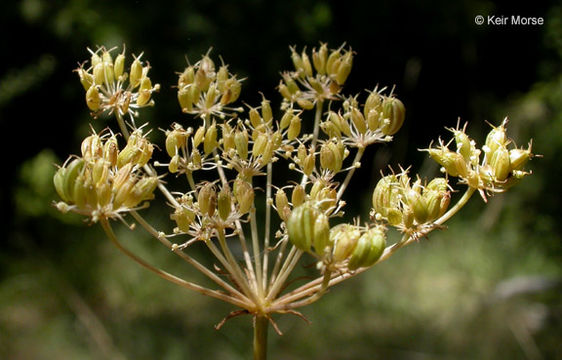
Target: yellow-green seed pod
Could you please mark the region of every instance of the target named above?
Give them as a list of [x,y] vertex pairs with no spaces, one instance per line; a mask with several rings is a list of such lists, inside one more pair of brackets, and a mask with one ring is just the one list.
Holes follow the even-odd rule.
[[366,118],[367,123],[369,130],[374,131],[380,127],[381,125],[380,121],[381,115],[381,113],[376,110],[371,110]]
[[188,88],[190,92],[190,94],[189,96],[191,100],[194,104],[199,102],[200,101],[201,93],[201,89],[198,85],[194,83],[195,84],[191,84]]
[[506,180],[509,175],[511,171],[510,156],[509,152],[505,146],[500,146],[494,151],[491,159],[490,164],[493,170],[494,176],[496,181],[502,181]]
[[348,77],[350,73],[352,68],[353,56],[351,51],[347,51],[341,58],[341,63],[339,67],[338,68],[335,78],[336,83],[340,86],[344,84]]
[[277,88],[278,88],[279,93],[283,96],[283,98],[289,101],[292,101],[292,95],[288,87],[281,81],[280,82],[280,83]]
[[104,63],[99,63],[93,67],[93,74],[94,84],[97,85],[102,85],[105,81]]
[[81,146],[81,152],[83,158],[89,160],[97,158],[103,156],[103,145],[100,138],[96,133],[87,137],[82,141]]
[[215,83],[211,83],[211,84],[206,92],[205,97],[205,108],[207,109],[211,109],[215,103],[217,99],[217,98],[220,94],[217,89]]
[[493,128],[488,134],[485,143],[485,147],[488,158],[490,160],[494,153],[499,147],[505,147],[508,143],[505,126],[503,122],[502,125]]
[[110,202],[112,197],[111,185],[108,183],[104,183],[95,186],[96,195],[97,199],[97,203],[99,207],[103,207],[107,206]]
[[101,99],[98,88],[94,85],[87,90],[85,97],[88,108],[92,111],[98,111],[101,105]]
[[113,64],[113,60],[111,55],[109,51],[103,51],[102,54],[102,61],[109,64]]
[[353,225],[344,223],[337,225],[330,230],[330,241],[333,245],[333,250],[332,254],[333,260],[337,263],[347,259],[351,254],[357,245],[357,241],[361,235],[361,233],[357,227]]
[[339,131],[347,136],[351,136],[351,129],[349,124],[340,114],[333,112],[335,111],[330,111],[328,115],[328,119],[337,127]]
[[259,113],[257,109],[255,108],[251,108],[249,112],[249,118],[250,122],[254,128],[256,128],[260,126],[263,123]]
[[219,216],[220,216],[222,220],[226,220],[229,216],[231,212],[231,195],[227,188],[222,188],[220,192],[218,194],[217,205]]
[[117,140],[114,134],[104,143],[103,148],[103,155],[104,159],[108,161],[111,167],[116,166],[119,151],[118,146]]
[[255,142],[259,136],[268,133],[267,129],[265,124],[262,124],[252,130],[251,139]]
[[272,121],[273,117],[272,110],[270,103],[270,101],[264,98],[263,97],[261,104],[261,117],[263,121],[267,126],[271,126]]
[[275,205],[277,212],[279,216],[283,221],[287,221],[288,218],[290,214],[290,209],[288,199],[285,192],[284,193],[283,189],[279,188],[276,193],[275,198]]
[[473,150],[472,144],[470,139],[467,134],[462,131],[458,130],[453,130],[453,132],[457,148],[457,152],[463,156],[466,161],[470,161],[470,157],[472,156]]
[[230,104],[234,102],[239,98],[241,91],[241,83],[234,77],[227,80],[225,84],[226,89],[225,90],[221,97],[220,102],[221,105],[226,105]]
[[364,113],[365,118],[368,118],[371,111],[375,111],[378,113],[382,113],[382,107],[383,97],[375,90],[371,91],[367,98],[364,106],[364,110],[363,115]]
[[325,134],[330,138],[335,138],[340,139],[341,137],[341,133],[334,123],[330,121],[325,121],[320,124],[320,127]]
[[178,96],[178,101],[182,110],[182,111],[187,112],[192,111],[193,107],[193,100],[191,97],[191,92],[189,87],[186,87],[178,89],[177,98]]
[[366,121],[363,115],[359,109],[354,107],[351,111],[350,116],[351,119],[356,129],[360,132],[358,133],[364,134],[367,130],[367,126]]
[[279,149],[281,146],[283,142],[283,137],[280,131],[278,130],[272,134],[271,139],[272,148],[275,150]]
[[127,199],[131,195],[133,187],[136,183],[137,179],[134,177],[130,177],[119,186],[116,187],[114,183],[113,189],[114,193],[113,204],[114,209],[118,209],[122,207]]
[[339,68],[341,62],[340,58],[341,54],[339,50],[335,50],[330,53],[330,54],[327,59],[326,64],[326,70],[327,74],[333,77],[337,76],[337,72]]
[[325,182],[321,180],[315,182],[314,183],[309,193],[311,199],[318,200],[318,195],[322,189],[326,187],[327,186]]
[[310,110],[314,108],[314,103],[308,99],[298,98],[297,101],[298,106],[305,110]]
[[303,171],[306,176],[310,176],[314,170],[315,168],[316,162],[315,164],[316,159],[316,155],[312,152],[305,157],[303,162],[302,165],[302,169]]
[[177,227],[180,232],[186,233],[190,230],[190,226],[193,222],[195,218],[195,213],[187,208],[182,206],[176,207],[173,214],[169,217],[176,222]]
[[172,157],[177,154],[178,150],[185,145],[186,137],[183,131],[177,130],[175,129],[167,133],[165,144],[166,150],[169,156]]
[[66,171],[63,173],[64,177],[62,184],[62,191],[58,193],[61,194],[65,195],[60,198],[66,198],[70,201],[74,201],[74,187],[76,180],[83,170],[85,163],[84,159],[78,158],[73,160],[66,167]]
[[141,63],[138,58],[135,58],[135,59],[131,65],[129,78],[129,82],[133,89],[140,85],[143,73],[143,68]]
[[214,215],[216,208],[217,200],[215,187],[213,183],[206,183],[199,191],[197,198],[198,202],[199,208],[202,214],[210,216]]
[[289,127],[294,116],[298,116],[297,115],[293,115],[293,111],[291,109],[287,109],[281,118],[281,121],[279,121],[279,130],[283,130]]
[[433,179],[427,184],[426,189],[429,190],[435,190],[441,192],[449,191],[448,190],[448,183],[446,178],[440,177],[438,177]]
[[298,147],[297,150],[296,160],[294,161],[298,160],[298,163],[302,165],[304,163],[305,159],[308,154],[308,152],[305,145],[301,143]]
[[299,76],[304,76],[305,74],[303,63],[301,56],[296,52],[294,48],[291,48],[291,59],[295,68],[296,71],[298,72]]
[[112,63],[104,62],[103,63],[103,68],[104,78],[104,82],[107,84],[112,84],[115,80],[113,65]]
[[320,213],[316,218],[314,225],[314,230],[312,243],[315,252],[318,256],[322,257],[327,253],[327,249],[330,245],[330,236],[329,238],[330,230],[329,219],[324,213]]
[[319,206],[323,211],[327,212],[331,212],[336,206],[337,193],[336,189],[328,187],[323,187],[325,188],[321,189],[316,198],[320,202]]
[[261,132],[254,142],[252,152],[254,157],[263,156],[266,150],[266,147],[269,141],[268,136],[267,136]]
[[373,209],[374,209],[376,213],[379,213],[383,216],[387,216],[388,209],[393,209],[398,208],[399,204],[399,185],[398,178],[394,175],[387,175],[380,179],[377,184],[373,193],[372,200]]
[[184,71],[179,75],[178,80],[178,88],[183,88],[193,83],[195,74],[194,68],[193,66],[189,66],[184,69]]
[[96,53],[91,54],[91,63],[92,67],[94,67],[98,64],[102,62],[102,58]]
[[247,132],[245,128],[244,130],[240,131],[240,130],[236,131],[234,138],[235,145],[237,154],[241,159],[246,160],[248,157],[248,145],[249,137]]
[[216,75],[217,88],[221,93],[225,91],[227,89],[226,88],[225,84],[229,77],[228,70],[227,66],[223,65],[219,68],[219,69]]
[[509,151],[509,155],[511,167],[512,170],[522,170],[524,166],[531,157],[532,156],[531,152],[530,147],[530,145],[528,149],[513,149]]
[[144,77],[141,81],[137,99],[136,104],[139,106],[143,106],[147,104],[149,102],[151,95],[152,84],[150,78],[146,77]]
[[221,129],[222,139],[223,151],[228,154],[230,151],[235,149],[235,147],[234,134],[232,129],[227,123],[223,124]]
[[204,141],[204,151],[205,155],[207,155],[214,151],[213,150],[217,148],[218,144],[217,139],[217,130],[216,125],[214,122],[207,130],[205,134]]
[[209,73],[201,66],[196,70],[195,75],[194,83],[202,92],[206,92],[208,89],[211,83],[212,79],[208,77]]
[[168,169],[170,173],[174,173],[178,172],[180,163],[180,157],[178,154],[174,154],[176,155],[173,155],[168,166]]
[[468,170],[466,162],[464,158],[461,154],[444,149],[429,149],[429,153],[432,158],[441,165],[450,176],[467,178],[466,177],[468,174]]
[[301,130],[301,120],[299,116],[296,115],[292,117],[288,130],[287,135],[288,140],[292,140],[296,139],[299,135]]
[[133,168],[133,164],[129,163],[123,166],[123,167],[119,169],[117,173],[113,178],[112,188],[115,193],[120,186],[121,186],[131,177]]
[[81,209],[85,209],[90,203],[88,201],[89,184],[85,175],[81,173],[76,179],[72,190],[73,196],[73,201],[77,208]]
[[81,68],[77,70],[77,71],[82,85],[86,91],[91,87],[94,82],[94,76]]
[[55,187],[55,189],[60,198],[65,202],[67,202],[71,201],[68,194],[65,193],[65,186],[64,188],[65,181],[65,177],[67,170],[68,169],[64,167],[60,167],[56,172],[53,178],[53,182]]
[[98,158],[93,164],[92,173],[92,180],[95,186],[99,186],[103,183],[106,183],[109,177],[109,164],[106,160],[102,158]]
[[308,56],[304,50],[303,50],[301,54],[302,63],[303,67],[304,74],[308,77],[312,77],[312,65]]
[[274,144],[271,140],[266,143],[264,151],[260,160],[260,163],[262,166],[268,164],[271,160],[273,156],[275,149]]
[[327,217],[316,207],[310,203],[305,203],[293,209],[287,221],[287,228],[289,239],[294,246],[303,251],[310,251],[312,246],[318,246],[318,252],[323,251],[323,249],[329,242],[329,223]]
[[125,59],[124,52],[123,52],[116,57],[114,64],[114,74],[116,78],[120,78],[123,75],[124,71],[124,65]]
[[202,166],[202,160],[201,155],[197,148],[193,148],[191,153],[190,160],[191,160],[189,165],[191,170],[200,169]]
[[335,173],[339,172],[341,170],[343,162],[343,157],[340,150],[336,144],[332,142],[327,142],[322,145],[320,152],[320,162],[322,169],[329,170]]
[[355,270],[361,267],[368,267],[373,265],[379,259],[383,252],[386,245],[386,236],[382,227],[376,227],[367,231],[358,239],[357,244],[350,258],[348,265],[349,270]]
[[308,81],[308,83],[312,88],[314,90],[319,94],[323,94],[324,93],[324,89],[321,83],[315,78],[310,78],[306,80]]
[[392,97],[385,97],[382,106],[383,110],[382,115],[383,121],[384,123],[381,128],[382,133],[386,135],[394,135],[400,129],[404,122],[405,116],[405,108],[403,104],[399,99]]
[[127,145],[123,150],[119,152],[117,159],[117,163],[116,164],[118,168],[120,168],[129,163],[134,165],[135,164],[137,159],[139,158],[141,151],[137,146],[129,144],[127,144]]
[[252,186],[249,182],[239,178],[234,181],[233,192],[235,197],[238,204],[238,210],[240,214],[244,214],[249,212],[253,206],[254,198],[254,190]]
[[445,213],[449,204],[450,199],[450,195],[449,191],[442,192],[435,190],[427,190],[427,187],[423,194],[423,198],[425,203],[427,207],[427,221],[433,221]]
[[419,192],[411,189],[406,192],[406,199],[409,206],[412,212],[417,223],[421,224],[426,222],[428,218],[429,213],[427,204],[424,198]]
[[137,206],[141,201],[150,200],[154,198],[154,194],[153,193],[156,188],[158,184],[158,178],[154,176],[142,178],[136,182],[129,196],[126,200],[123,205],[131,208]]
[[319,50],[313,49],[312,56],[312,61],[317,73],[323,75],[326,73],[326,64],[328,52],[327,44],[321,44]]
[[299,93],[300,89],[299,89],[298,85],[291,75],[291,74],[286,72],[282,74],[283,80],[285,83],[291,95],[295,95],[295,94]]
[[153,152],[154,147],[153,144],[144,138],[142,138],[142,140],[139,145],[140,153],[137,159],[136,158],[136,162],[139,166],[143,166],[147,164],[151,157]]
[[297,207],[304,203],[304,202],[306,198],[306,194],[304,188],[299,184],[300,185],[295,185],[293,189],[292,194],[291,200],[293,207]]
[[206,130],[204,125],[202,125],[196,131],[192,141],[193,141],[193,147],[195,148],[199,146],[204,139]]

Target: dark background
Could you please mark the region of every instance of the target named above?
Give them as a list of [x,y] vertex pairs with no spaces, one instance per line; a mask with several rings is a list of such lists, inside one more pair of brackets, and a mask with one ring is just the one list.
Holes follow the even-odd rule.
[[[214,60],[220,55],[244,80],[241,98],[248,104],[257,105],[262,93],[278,105],[281,97],[275,91],[280,71],[291,68],[288,45],[315,47],[322,41],[335,48],[345,41],[357,53],[345,93],[353,94],[378,85],[392,87],[407,109],[406,123],[392,144],[370,150],[346,197],[351,215],[368,214],[370,193],[383,166],[402,164],[427,175],[437,171],[420,151],[460,120],[469,122],[469,133],[481,142],[490,126],[509,116],[511,135],[520,147],[533,137],[533,152],[544,155],[531,163],[534,174],[513,190],[490,200],[487,205],[475,197],[465,211],[449,225],[449,229],[403,251],[381,266],[333,290],[317,304],[304,310],[312,325],[290,317],[278,319],[285,336],[270,335],[271,358],[363,359],[488,358],[539,359],[560,358],[562,330],[560,212],[560,172],[562,124],[562,8],[554,1],[513,2],[483,1],[257,1],[60,1],[28,0],[0,3],[2,57],[0,71],[0,122],[4,139],[2,203],[3,234],[0,245],[0,358],[21,359],[82,358],[163,358],[249,358],[251,335],[250,318],[234,319],[218,332],[211,327],[231,310],[227,306],[162,282],[115,252],[97,226],[87,226],[79,218],[59,215],[49,204],[56,198],[51,183],[54,165],[79,150],[80,141],[89,131],[89,117],[82,88],[72,70],[89,57],[85,47],[126,45],[128,54],[142,52],[151,65],[151,79],[163,86],[155,98],[157,106],[142,113],[153,129],[167,128],[172,121],[191,121],[180,112],[172,86],[185,64],[185,55],[193,62],[211,46]],[[199,276],[147,239],[122,230],[139,252],[162,266],[195,279]],[[477,26],[473,19],[478,15],[543,16],[543,26]],[[153,210],[152,221],[168,228],[167,214]],[[101,118],[92,122],[97,131],[111,123]]]

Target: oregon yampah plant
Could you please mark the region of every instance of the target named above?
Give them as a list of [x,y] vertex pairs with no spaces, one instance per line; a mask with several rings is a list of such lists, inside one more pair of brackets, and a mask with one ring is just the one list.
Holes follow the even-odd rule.
[[[82,141],[81,155],[72,155],[55,173],[54,184],[61,199],[55,206],[62,212],[76,212],[101,225],[117,248],[139,264],[163,278],[184,287],[229,303],[237,308],[226,319],[239,314],[252,314],[254,321],[254,359],[265,359],[268,324],[280,332],[271,315],[275,313],[300,315],[297,309],[317,301],[331,287],[366,270],[389,257],[399,249],[437,229],[461,209],[476,191],[485,199],[489,195],[507,190],[528,174],[522,167],[532,157],[531,148],[516,148],[506,134],[506,121],[491,129],[481,148],[459,127],[451,129],[452,139],[424,149],[441,167],[443,176],[428,181],[401,168],[382,177],[374,188],[369,220],[335,224],[346,206],[342,198],[367,146],[390,141],[403,124],[406,108],[394,94],[378,88],[353,96],[344,95],[342,89],[351,70],[354,53],[343,46],[332,51],[323,43],[310,52],[290,48],[294,70],[283,72],[278,89],[283,98],[279,117],[265,97],[258,106],[236,106],[243,82],[223,64],[217,67],[208,54],[178,74],[177,97],[182,111],[189,118],[170,125],[163,147],[169,156],[167,164],[150,162],[155,147],[149,140],[145,125],[138,126],[140,109],[153,105],[152,94],[160,89],[149,78],[149,65],[138,55],[126,69],[125,51],[114,57],[112,49],[98,48],[76,71],[85,90],[86,103],[95,119],[100,114],[115,116],[121,134],[110,130],[95,132]],[[210,279],[217,287],[210,288],[182,279],[153,266],[123,246],[113,232],[111,220],[117,219],[127,224],[138,224],[171,251]],[[157,188],[171,207],[169,215],[175,226],[171,231],[156,230],[139,212],[149,206]],[[285,289],[302,256],[313,256],[318,274],[316,279]],[[205,246],[216,259],[210,266],[191,257],[190,251],[193,246]],[[188,180],[183,188],[170,190],[157,168]],[[295,174],[294,181],[282,184],[274,183],[275,164],[284,172],[288,169]],[[450,204],[453,178],[466,189],[456,204]],[[257,177],[265,177],[265,203],[256,203]],[[386,235],[388,228],[395,228],[403,235],[400,241],[388,245]],[[257,222],[256,209],[265,211],[263,224]],[[301,123],[310,121],[310,133],[301,132]],[[235,255],[234,246],[241,250],[241,255]]]

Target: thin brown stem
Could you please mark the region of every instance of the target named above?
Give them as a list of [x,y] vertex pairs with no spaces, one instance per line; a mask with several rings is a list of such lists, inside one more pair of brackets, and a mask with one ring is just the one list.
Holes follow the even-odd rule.
[[139,257],[123,246],[118,240],[107,218],[103,218],[100,222],[104,230],[111,241],[121,252],[148,270],[166,280],[183,287],[200,293],[232,304],[244,308],[249,304],[222,292],[206,288],[194,283],[187,281],[160,269],[155,267]]

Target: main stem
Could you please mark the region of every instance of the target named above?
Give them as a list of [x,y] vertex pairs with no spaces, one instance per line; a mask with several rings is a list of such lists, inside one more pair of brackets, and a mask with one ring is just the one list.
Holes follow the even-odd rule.
[[267,342],[269,321],[268,318],[262,315],[256,315],[254,318],[254,329],[253,348],[254,360],[267,360]]

